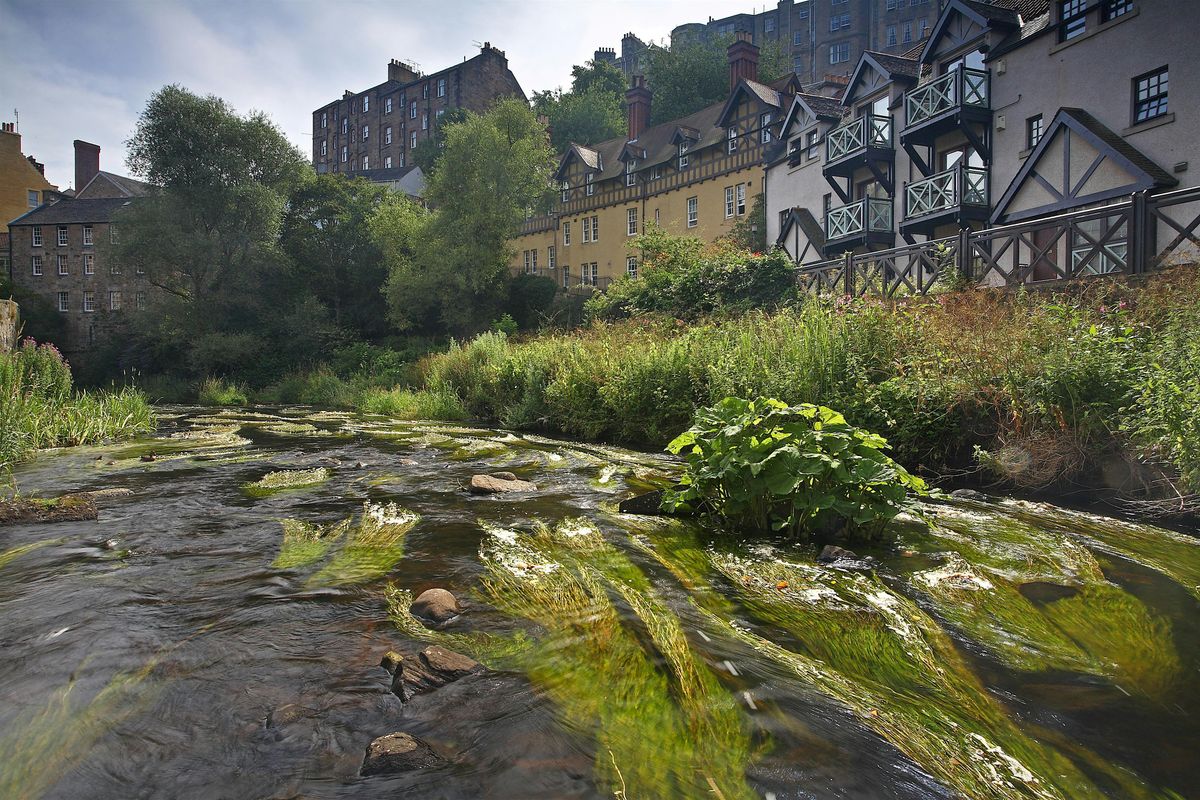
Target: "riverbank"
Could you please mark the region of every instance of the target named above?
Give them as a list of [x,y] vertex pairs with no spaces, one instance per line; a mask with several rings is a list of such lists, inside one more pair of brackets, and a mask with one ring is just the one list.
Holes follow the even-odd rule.
[[37,449],[95,443],[149,432],[154,429],[155,417],[143,393],[129,387],[108,391],[73,391],[70,368],[54,346],[27,339],[12,353],[0,353],[0,471],[32,456]]

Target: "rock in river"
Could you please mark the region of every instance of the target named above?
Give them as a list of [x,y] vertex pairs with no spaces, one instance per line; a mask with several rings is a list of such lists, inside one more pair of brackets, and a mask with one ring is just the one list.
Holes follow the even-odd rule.
[[656,490],[626,499],[619,503],[618,510],[623,513],[646,515],[664,515],[661,506],[664,495],[664,490]]
[[451,619],[460,613],[461,609],[454,595],[445,589],[433,588],[422,592],[411,604],[410,611],[413,615],[424,622],[429,622],[439,625]]
[[371,742],[368,748],[361,772],[364,775],[387,774],[407,771],[436,766],[446,761],[434,751],[431,746],[422,740],[403,732],[396,732],[378,738]]
[[477,662],[465,655],[436,646],[431,646],[422,651],[418,659],[405,659],[401,657],[394,662],[393,677],[390,690],[404,701],[416,695],[431,691],[470,675],[484,672],[485,668]]
[[509,480],[497,475],[473,475],[470,481],[469,490],[472,494],[491,494],[521,492],[531,492],[537,490],[537,486],[532,483],[518,479],[514,480]]

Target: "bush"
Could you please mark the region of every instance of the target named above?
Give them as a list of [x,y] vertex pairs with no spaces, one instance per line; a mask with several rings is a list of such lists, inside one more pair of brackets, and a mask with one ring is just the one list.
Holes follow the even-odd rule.
[[461,420],[467,417],[466,411],[456,394],[446,386],[440,386],[428,389],[415,391],[401,388],[368,390],[359,398],[357,409],[365,413],[379,414],[406,420]]
[[911,475],[883,452],[888,446],[884,438],[848,424],[842,415],[826,407],[807,404],[792,406],[774,399],[745,400],[729,396],[715,406],[698,411],[693,426],[670,443],[666,449],[685,458],[686,470],[679,488],[667,491],[663,505],[668,511],[706,511],[732,527],[804,533],[831,528],[835,522],[855,530],[875,530],[910,506],[910,493],[924,494],[924,481]]
[[246,406],[249,402],[245,387],[216,378],[209,377],[202,382],[197,393],[197,400],[200,405],[211,406]]
[[538,327],[549,311],[554,299],[557,289],[555,282],[549,277],[524,274],[513,277],[509,285],[508,311],[520,329],[531,330]]

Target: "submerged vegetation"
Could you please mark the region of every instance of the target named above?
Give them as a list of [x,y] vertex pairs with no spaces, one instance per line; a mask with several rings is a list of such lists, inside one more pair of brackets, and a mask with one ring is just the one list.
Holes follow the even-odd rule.
[[150,431],[154,424],[154,415],[142,392],[129,388],[107,391],[73,392],[70,368],[54,346],[25,339],[13,353],[0,353],[0,470],[26,458],[39,448],[88,444]]
[[244,484],[242,488],[244,493],[251,497],[265,497],[281,491],[306,488],[318,485],[328,480],[331,474],[328,468],[319,467],[307,470],[287,470],[271,472],[256,481]]

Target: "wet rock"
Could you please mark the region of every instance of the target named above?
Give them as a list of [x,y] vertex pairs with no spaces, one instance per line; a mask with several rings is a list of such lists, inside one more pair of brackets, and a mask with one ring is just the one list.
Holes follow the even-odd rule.
[[483,670],[482,665],[465,655],[436,646],[427,647],[420,655],[420,660],[425,667],[437,674],[446,678],[447,682],[460,679],[468,675]]
[[401,654],[395,651],[389,651],[381,658],[380,666],[392,674],[396,674],[397,670],[401,669],[404,658]]
[[111,550],[115,550],[119,548],[120,544],[118,540],[114,539],[109,539],[104,542],[105,549]]
[[445,763],[445,759],[438,755],[431,746],[422,740],[403,732],[396,732],[376,739],[369,744],[361,771],[362,775],[388,774],[432,767]]
[[961,488],[953,490],[949,493],[952,498],[963,500],[967,500],[979,502],[984,502],[988,501],[988,496],[976,490]]
[[153,462],[157,460],[157,455],[153,452],[148,453],[144,454],[139,459],[143,462]]
[[461,609],[454,595],[445,589],[433,588],[423,592],[411,603],[410,612],[423,622],[439,625],[448,621],[460,613]]
[[69,494],[50,499],[28,498],[18,498],[0,501],[0,525],[24,522],[38,522],[47,523],[64,521],[95,520],[99,516],[95,500],[86,494]]
[[267,716],[266,723],[267,728],[277,728],[289,725],[308,717],[315,713],[313,709],[307,708],[295,703],[289,703],[272,710]]
[[491,474],[491,477],[502,480],[509,481],[515,481],[519,480],[518,476],[514,473],[509,471],[499,471]]
[[821,563],[831,563],[842,559],[851,560],[856,560],[859,558],[857,554],[847,549],[834,545],[826,545],[817,557],[817,561]]
[[86,496],[99,503],[103,503],[110,500],[132,496],[134,493],[131,489],[125,488],[107,488],[103,489],[80,493],[81,496]]
[[492,494],[537,491],[537,485],[521,480],[509,480],[493,475],[473,475],[470,481],[468,489],[470,493],[483,495]]
[[416,695],[432,691],[471,675],[484,672],[485,668],[477,662],[465,655],[436,646],[432,646],[421,652],[417,659],[404,659],[398,664],[391,683],[391,691],[403,700],[407,700]]
[[621,513],[648,515],[665,515],[661,509],[661,505],[664,495],[664,490],[655,490],[650,492],[632,497],[620,502],[618,508]]

